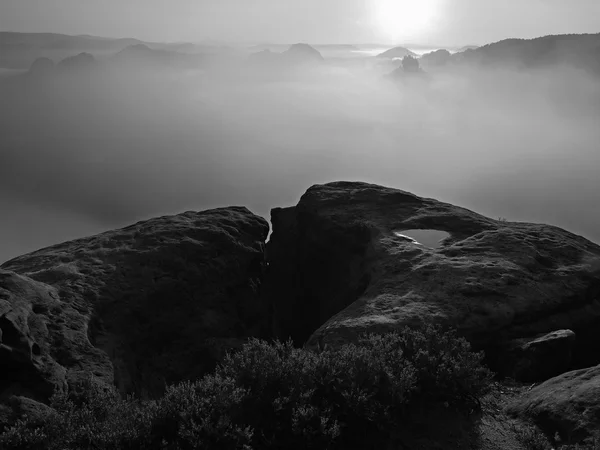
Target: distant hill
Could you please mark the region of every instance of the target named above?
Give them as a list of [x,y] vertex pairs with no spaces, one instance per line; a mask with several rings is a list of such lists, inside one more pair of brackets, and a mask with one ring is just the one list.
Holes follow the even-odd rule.
[[480,47],[476,45],[466,45],[468,46],[464,46],[456,50],[458,52],[463,52],[469,50],[474,50]]
[[317,50],[324,51],[356,51],[360,49],[357,46],[349,44],[320,44],[313,47],[317,49]]
[[193,68],[201,68],[213,54],[193,53],[180,52],[163,48],[154,49],[144,44],[136,44],[125,48],[113,56],[110,60],[112,62],[129,66],[134,68],[149,67],[158,69],[163,68],[180,68],[184,69]]
[[0,68],[15,69],[28,69],[35,60],[43,57],[58,60],[81,53],[89,53],[95,56],[104,55],[111,55],[130,47],[144,46],[150,50],[167,51],[191,54],[210,53],[214,54],[228,50],[222,46],[210,45],[201,45],[189,43],[162,43],[146,42],[132,38],[110,38],[84,35],[74,36],[52,33],[30,33],[0,32]]
[[5,47],[16,46],[25,46],[30,48],[51,49],[80,50],[117,50],[127,46],[142,43],[142,41],[131,38],[114,39],[84,35],[80,36],[73,36],[61,34],[49,33],[30,33],[0,32],[0,45]]
[[322,63],[324,59],[320,52],[310,45],[304,43],[292,44],[287,50],[280,52],[274,52],[269,49],[265,49],[259,52],[252,53],[248,60],[250,64],[256,67],[266,67],[275,69],[280,68],[294,67],[300,65],[312,65]]
[[405,47],[395,47],[384,52],[377,55],[378,58],[387,58],[389,59],[402,58],[406,56],[411,56],[415,57],[418,55]]
[[532,39],[508,39],[489,44],[453,55],[453,61],[457,63],[467,63],[521,68],[542,67],[560,64],[585,69],[600,74],[600,33],[596,34],[583,34],[553,35]]

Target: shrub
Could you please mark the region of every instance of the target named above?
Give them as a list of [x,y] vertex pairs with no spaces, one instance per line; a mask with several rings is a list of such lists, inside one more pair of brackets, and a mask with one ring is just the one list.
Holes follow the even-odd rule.
[[27,418],[22,419],[0,436],[0,448],[23,449],[97,449],[123,449],[146,448],[147,443],[145,438],[150,430],[150,412],[153,408],[153,402],[141,403],[130,397],[122,399],[114,388],[101,383],[90,377],[75,389],[67,393],[57,393],[51,399],[51,407],[55,410],[47,416],[42,427],[32,425]]
[[454,333],[429,326],[421,330],[406,328],[396,333],[361,336],[356,344],[348,344],[338,349],[315,352],[293,347],[292,343],[268,342],[252,339],[240,352],[228,354],[214,373],[194,382],[185,382],[168,388],[165,395],[157,401],[141,403],[131,398],[121,400],[113,389],[106,389],[91,380],[80,395],[56,395],[51,404],[56,412],[39,428],[23,420],[0,436],[0,447],[12,448],[85,449],[147,448],[168,449],[309,449],[378,448],[386,444],[396,432],[409,429],[428,409],[442,406],[459,410],[472,407],[489,386],[491,373],[481,366],[482,355],[470,352],[469,344]]

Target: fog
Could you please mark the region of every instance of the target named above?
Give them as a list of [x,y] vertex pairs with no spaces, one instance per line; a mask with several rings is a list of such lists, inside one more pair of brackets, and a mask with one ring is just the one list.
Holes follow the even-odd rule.
[[372,64],[326,63],[318,67],[284,70],[250,67],[242,60],[201,70],[129,68],[100,62],[93,68],[40,78],[26,78],[0,91],[0,237],[0,262],[47,245],[121,226],[160,215],[239,204],[268,219],[271,207],[293,205],[311,184],[341,180],[359,180],[391,186],[465,207],[491,217],[554,224],[600,243],[600,210],[597,206],[600,189],[600,126],[600,81],[585,72],[562,67],[525,71],[470,69],[430,72],[426,82],[394,82],[383,77],[385,71]]

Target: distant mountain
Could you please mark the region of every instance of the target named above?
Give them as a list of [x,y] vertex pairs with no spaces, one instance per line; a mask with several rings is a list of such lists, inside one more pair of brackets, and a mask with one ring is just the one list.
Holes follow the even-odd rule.
[[120,64],[130,65],[136,67],[151,66],[157,68],[164,67],[175,68],[173,67],[184,68],[199,68],[206,60],[210,56],[198,53],[185,53],[172,50],[151,48],[147,45],[143,44],[136,44],[125,48],[112,57],[110,61]]
[[349,44],[319,44],[321,45],[317,45],[313,46],[318,50],[325,51],[355,51],[360,49],[357,46]]
[[268,49],[257,52],[251,54],[248,60],[251,65],[274,68],[280,68],[295,67],[301,65],[313,65],[322,63],[324,59],[320,52],[310,45],[303,43],[298,43],[290,46],[286,51],[280,52],[274,52]]
[[405,47],[395,47],[384,52],[377,55],[378,58],[387,58],[389,59],[402,58],[406,56],[411,56],[415,57],[418,55]]
[[0,45],[5,46],[26,46],[31,48],[50,49],[79,50],[118,50],[130,45],[142,43],[142,41],[131,38],[116,39],[99,37],[84,35],[78,36],[50,33],[30,33],[0,32]]
[[453,62],[489,65],[498,65],[506,67],[525,68],[550,66],[560,64],[581,68],[600,74],[600,33],[598,34],[587,34],[553,35],[532,39],[507,39],[453,55]]
[[[204,44],[200,45],[189,43],[162,43],[146,42],[131,38],[122,38],[118,39],[85,35],[73,36],[51,33],[28,33],[0,32],[0,68],[17,69],[27,69],[36,59],[44,57],[55,60],[59,60],[77,53],[87,53],[97,56],[110,55],[131,47],[142,46],[149,50],[166,51],[198,55],[208,53],[213,54],[220,53],[228,49],[222,46]],[[169,59],[164,54],[163,59]],[[155,58],[159,54],[154,54]]]
[[299,43],[293,45],[286,51],[282,54],[284,58],[295,61],[300,62],[322,62],[324,59],[320,52],[311,46],[307,44],[303,43]]
[[[57,69],[68,70],[74,70],[87,69],[92,67],[96,63],[95,58],[91,54],[83,52],[77,55],[68,57],[60,61],[56,66]],[[33,66],[35,65],[35,61]]]

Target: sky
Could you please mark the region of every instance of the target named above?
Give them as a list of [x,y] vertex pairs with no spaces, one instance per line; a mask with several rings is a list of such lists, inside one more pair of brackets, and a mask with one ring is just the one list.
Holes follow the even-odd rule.
[[600,32],[600,0],[595,0],[119,0],[0,0],[0,31],[51,32],[77,35],[84,34],[112,37],[133,37],[149,41],[196,42],[210,39],[227,42],[280,43],[308,42],[312,44],[359,43],[414,43],[436,45],[479,45],[511,37],[528,38],[551,34]]

